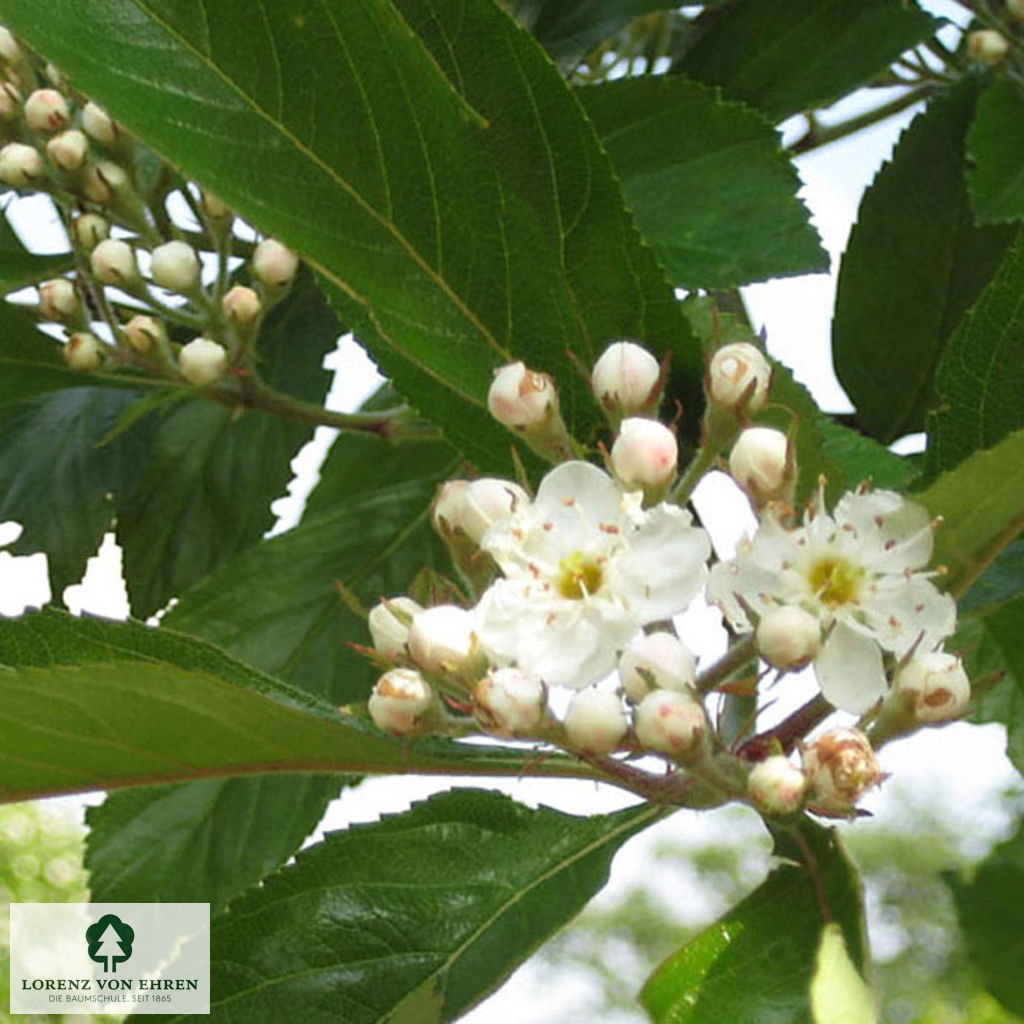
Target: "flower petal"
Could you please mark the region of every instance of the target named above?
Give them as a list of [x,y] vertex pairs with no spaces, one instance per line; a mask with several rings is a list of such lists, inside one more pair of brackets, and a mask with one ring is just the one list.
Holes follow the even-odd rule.
[[882,490],[863,493],[846,493],[835,508],[835,518],[844,532],[851,532],[856,540],[858,558],[869,570],[886,573],[899,573],[924,567],[932,557],[933,543],[930,513],[921,505],[907,500],[895,492]]
[[838,622],[826,640],[814,663],[815,672],[823,695],[828,702],[839,709],[859,714],[867,710],[886,693],[887,685],[880,649],[875,642],[859,634],[844,623]]

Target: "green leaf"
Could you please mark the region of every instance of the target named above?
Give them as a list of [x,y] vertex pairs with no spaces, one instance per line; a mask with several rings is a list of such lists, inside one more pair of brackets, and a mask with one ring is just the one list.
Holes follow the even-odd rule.
[[[251,669],[210,644],[163,629],[72,617],[48,610],[16,620],[0,620],[0,699],[6,738],[0,764],[0,800],[16,800],[63,793],[216,777],[276,773],[446,772],[450,774],[520,774],[524,769],[524,751],[476,747],[438,740],[409,744],[387,739],[362,718],[341,715],[329,702]],[[533,774],[585,776],[589,773],[573,759],[554,758],[531,767]]]
[[[610,339],[639,337],[657,350],[687,346],[687,332],[671,290],[627,214],[609,162],[574,98],[540,47],[490,0],[401,0],[387,4],[337,0],[268,5],[246,0],[213,25],[196,9],[167,1],[113,0],[97,6],[62,0],[41,7],[32,0],[7,0],[2,7],[6,23],[46,54],[125,125],[265,231],[277,234],[308,258],[331,288],[332,300],[402,394],[484,469],[509,468],[509,436],[481,415],[494,367],[514,356],[559,378],[567,420],[586,440],[602,422],[585,382],[574,369],[567,349],[589,363]],[[703,368],[695,345],[689,345],[686,427],[696,431]]]
[[944,521],[937,532],[933,562],[947,566],[945,588],[959,598],[1003,550],[1011,544],[1024,527],[1024,429],[1006,438],[993,448],[973,453],[954,469],[942,474],[925,489],[913,496]]
[[815,971],[810,990],[810,998],[814,1024],[877,1024],[878,1016],[872,993],[851,961],[840,926],[831,922],[824,927],[817,953]]
[[[645,985],[640,999],[656,1024],[718,1024],[727,1020],[731,1024],[804,1024],[810,1017],[809,994],[820,936],[826,922],[815,884],[804,865],[805,857],[791,839],[777,837],[776,852],[792,861],[774,869],[761,886],[661,965]],[[862,900],[858,875],[842,849],[837,834],[805,820],[800,825],[804,840],[816,859],[832,920],[841,926],[850,957],[857,968],[863,970],[866,958]]]
[[27,250],[13,229],[4,211],[0,211],[0,296],[55,276],[74,268],[74,257],[70,252],[55,254],[35,254]]
[[947,875],[971,960],[984,981],[986,987],[1011,1013],[1024,1014],[1024,974],[1020,971],[1024,956],[1024,829],[1020,829],[1015,836],[995,848],[970,881]]
[[605,883],[612,856],[620,845],[662,813],[646,806],[607,816],[575,817],[544,808],[530,810],[495,792],[453,791],[416,805],[407,813],[335,833],[237,901],[212,924],[211,1022],[245,1019],[253,1024],[275,1024],[294,1015],[309,1024],[343,1021],[350,1024],[395,1020],[425,1024],[454,1020],[492,990],[545,939],[574,916]]
[[1024,218],[1024,120],[1024,103],[1016,86],[1009,81],[997,80],[987,87],[979,100],[977,112],[967,139],[967,149],[970,159],[967,177],[973,208],[978,222],[983,224]]
[[975,105],[978,84],[969,80],[947,94],[935,98],[902,135],[893,154],[864,195],[839,273],[832,342],[836,371],[855,407],[862,430],[886,443],[923,427],[926,413],[938,403],[934,377],[947,342],[996,269],[1012,237],[1012,230],[975,227],[964,183],[964,139]]
[[1009,249],[994,278],[949,341],[938,369],[936,384],[943,404],[929,417],[926,468],[930,474],[953,468],[976,450],[992,447],[1009,433],[1024,427],[1024,405],[1020,401],[1024,378],[1024,233],[1019,234]]
[[913,458],[899,456],[872,439],[844,426],[827,416],[821,416],[817,423],[817,427],[823,438],[822,450],[825,457],[840,467],[849,486],[855,486],[863,481],[870,481],[875,487],[900,491],[905,490],[919,473],[919,467]]
[[697,22],[696,42],[672,69],[707,84],[720,86],[727,97],[750,103],[776,122],[793,113],[830,104],[889,66],[902,52],[932,35],[941,24],[914,5],[897,0],[864,0],[852,5],[845,0],[777,0],[769,5],[759,0],[741,0],[706,12]]
[[736,103],[722,101],[714,90],[676,77],[655,76],[616,81],[576,91],[611,157],[640,230],[654,248],[675,285],[690,288],[727,288],[763,279],[828,269],[828,259],[796,193],[800,184],[794,168],[780,148],[778,136],[757,114]]

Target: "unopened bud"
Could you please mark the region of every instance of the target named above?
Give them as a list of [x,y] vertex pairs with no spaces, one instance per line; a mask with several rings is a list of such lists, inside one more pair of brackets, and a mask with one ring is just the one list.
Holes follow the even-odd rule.
[[754,806],[765,815],[782,817],[796,813],[801,808],[807,787],[807,779],[803,772],[782,755],[773,755],[753,766],[747,780],[747,792]]
[[994,67],[1000,64],[1006,58],[1010,46],[1009,42],[1000,32],[990,29],[984,29],[971,32],[968,36],[968,51],[971,58],[988,67]]
[[547,688],[537,675],[514,667],[494,669],[478,682],[474,691],[474,716],[485,731],[505,738],[528,737],[535,733],[544,720],[547,707]]
[[711,400],[737,414],[744,413],[752,414],[761,409],[767,400],[771,377],[771,367],[762,352],[751,343],[735,343],[724,346],[716,351],[710,361],[708,373],[708,393]]
[[82,110],[81,119],[82,127],[87,134],[96,141],[108,147],[114,144],[117,140],[119,132],[116,124],[104,110],[94,102],[89,101]]
[[69,366],[75,370],[88,372],[98,370],[103,363],[106,350],[106,346],[92,334],[87,332],[73,333],[64,348],[64,357]]
[[67,89],[68,85],[67,77],[53,62],[48,62],[44,68],[44,75],[47,81],[56,88],[63,91]]
[[50,88],[36,90],[29,94],[24,103],[24,111],[27,124],[31,130],[38,133],[51,134],[65,128],[69,122],[70,115],[65,98],[59,91]]
[[234,215],[228,206],[220,199],[216,196],[204,190],[201,194],[201,202],[203,210],[210,219],[215,222],[222,222],[232,220]]
[[377,604],[369,613],[368,624],[373,643],[374,649],[385,658],[393,659],[408,656],[408,640],[409,630],[413,617],[423,610],[419,604],[407,596],[399,596]]
[[488,395],[488,407],[491,414],[498,422],[511,429],[524,432],[543,425],[552,417],[558,415],[558,393],[553,379],[548,375],[527,369],[524,363],[516,362],[502,367],[496,371]]
[[437,718],[439,709],[435,693],[418,671],[405,668],[396,668],[387,672],[375,685],[368,702],[368,711],[375,725],[382,730],[396,736],[410,736],[430,731]]
[[8,82],[0,82],[0,121],[9,122],[15,120],[21,111],[22,101],[20,92],[14,85]]
[[88,168],[81,183],[81,188],[86,198],[100,205],[110,205],[130,188],[129,177],[121,166],[111,161],[101,161]]
[[564,726],[568,743],[573,750],[592,755],[603,756],[612,752],[620,746],[628,733],[629,719],[620,697],[615,693],[591,686],[574,693],[565,715]]
[[678,447],[674,433],[662,423],[652,419],[633,417],[622,421],[611,451],[611,465],[616,476],[627,489],[643,490],[650,501],[662,498],[676,475],[678,455]]
[[471,662],[474,651],[474,618],[471,612],[453,605],[438,605],[424,610],[414,615],[408,637],[409,652],[415,662],[428,674],[443,676],[457,674]]
[[183,377],[190,383],[199,386],[214,382],[223,376],[228,367],[228,355],[225,349],[218,343],[205,338],[199,337],[186,344],[181,350],[178,357],[179,368]]
[[729,455],[729,473],[759,509],[770,501],[783,500],[790,498],[795,477],[795,460],[790,453],[789,439],[781,431],[766,427],[752,427],[742,430]]
[[124,333],[130,347],[140,355],[147,355],[157,346],[167,341],[167,334],[163,322],[147,315],[140,314],[133,317],[124,327]]
[[636,708],[634,728],[640,745],[646,749],[665,754],[685,764],[696,760],[707,751],[708,735],[708,723],[704,708],[693,693],[673,690],[654,690],[646,696]]
[[78,130],[72,129],[60,133],[49,140],[46,147],[48,155],[55,166],[66,172],[75,172],[84,166],[88,152],[89,146],[86,136]]
[[756,639],[758,651],[762,658],[775,668],[785,671],[797,670],[809,664],[819,652],[821,645],[821,628],[818,618],[798,606],[782,606],[766,611],[757,624]]
[[85,252],[90,252],[102,241],[108,238],[110,233],[110,225],[101,215],[93,213],[85,213],[73,220],[71,224],[71,235],[73,243]]
[[957,717],[966,709],[971,697],[970,682],[959,658],[944,652],[935,651],[915,655],[898,671],[894,683],[894,691],[919,723],[941,722]]
[[0,26],[0,59],[10,63],[18,62],[24,55],[24,51],[21,45],[9,30],[5,26]]
[[200,263],[197,255],[190,245],[182,241],[171,241],[158,246],[153,250],[150,272],[154,284],[171,291],[185,293],[190,291],[198,285],[200,278]]
[[123,286],[130,285],[137,280],[138,275],[134,251],[126,241],[118,239],[105,239],[96,245],[90,255],[90,264],[94,275],[101,283],[114,286]]
[[623,417],[654,412],[657,408],[660,396],[658,386],[661,374],[659,364],[653,355],[636,343],[625,341],[610,344],[596,362],[592,371],[591,384],[594,395],[602,406],[616,421]]
[[694,683],[696,676],[696,663],[693,655],[682,641],[670,632],[654,632],[635,639],[627,645],[619,660],[619,672],[622,684],[628,698],[635,703],[640,703],[652,690],[663,689],[687,692]]
[[839,728],[826,733],[804,750],[803,760],[809,788],[809,804],[816,813],[832,817],[845,817],[853,814],[855,805],[868,790],[882,781],[884,776],[879,768],[869,740],[861,731],[850,728]]
[[497,522],[502,521],[529,504],[529,497],[521,487],[509,481],[492,478],[483,478],[470,482],[458,480],[446,482],[441,488],[432,509],[433,524],[442,537],[463,536],[474,546],[478,546],[489,527]]
[[262,304],[258,295],[253,289],[240,285],[235,285],[224,295],[221,301],[221,309],[226,319],[230,322],[242,327],[250,326],[258,320],[262,313]]
[[42,181],[45,176],[45,169],[41,155],[34,147],[23,143],[11,142],[0,148],[0,181],[12,187],[25,187]]
[[57,278],[39,284],[40,302],[40,308],[43,314],[47,319],[63,323],[79,310],[79,299],[73,283],[65,278]]
[[282,290],[290,284],[297,271],[299,262],[298,257],[294,252],[274,239],[265,239],[258,244],[253,252],[251,264],[253,275],[271,292]]

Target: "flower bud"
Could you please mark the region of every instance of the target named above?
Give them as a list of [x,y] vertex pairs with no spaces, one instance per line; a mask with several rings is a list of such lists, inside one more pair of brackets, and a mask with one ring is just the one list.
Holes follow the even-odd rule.
[[103,363],[106,350],[106,346],[93,334],[86,332],[73,333],[64,348],[64,357],[69,366],[75,370],[88,372],[98,370]]
[[429,731],[435,720],[439,709],[435,693],[418,671],[406,668],[396,668],[387,672],[376,684],[368,702],[368,711],[375,725],[382,730],[396,736],[409,736]]
[[933,723],[945,721],[957,717],[967,708],[971,695],[970,682],[959,658],[945,652],[935,651],[914,655],[898,670],[894,683],[895,693],[912,712],[917,721],[923,723]]
[[597,756],[603,756],[612,752],[620,746],[628,733],[629,719],[620,697],[615,693],[590,686],[574,692],[563,722],[569,746],[576,751]]
[[409,651],[414,661],[428,674],[443,676],[457,673],[468,665],[474,653],[474,619],[471,612],[453,605],[438,605],[414,614],[408,637]]
[[505,738],[528,737],[535,733],[544,720],[547,707],[547,689],[539,676],[514,667],[494,669],[479,681],[474,691],[474,716],[485,731]]
[[96,245],[90,255],[90,264],[94,275],[101,283],[114,286],[122,286],[129,285],[136,281],[138,276],[134,252],[128,243],[119,239],[105,239]]
[[9,30],[5,26],[0,26],[0,59],[9,63],[15,63],[24,57],[24,51],[20,44]]
[[492,478],[483,478],[470,482],[459,480],[447,481],[440,489],[432,510],[432,520],[435,528],[442,537],[462,536],[478,547],[487,530],[493,523],[505,520],[515,512],[529,504],[529,497],[520,486],[509,481]]
[[241,327],[248,327],[255,323],[261,315],[263,307],[258,295],[253,289],[240,285],[235,285],[224,295],[221,301],[221,310],[228,321]]
[[808,780],[810,808],[817,813],[832,817],[852,816],[856,804],[868,789],[880,783],[885,778],[879,768],[869,740],[861,731],[850,728],[839,728],[825,733],[803,752],[804,770]]
[[676,474],[678,451],[675,435],[669,428],[656,420],[634,417],[623,420],[611,451],[611,465],[616,476],[627,489],[643,490],[649,500],[657,500],[664,495]]
[[71,235],[73,243],[85,252],[90,252],[102,241],[108,238],[110,233],[110,227],[107,221],[97,213],[85,213],[75,218],[71,224]]
[[79,170],[84,166],[88,152],[89,145],[86,136],[78,130],[72,129],[60,133],[49,140],[46,147],[48,156],[56,167],[66,172],[74,172]]
[[771,501],[789,499],[795,479],[795,462],[790,453],[789,439],[781,431],[766,427],[750,427],[741,432],[730,453],[729,460],[729,473],[759,509]]
[[635,639],[627,645],[619,660],[619,674],[628,699],[634,703],[639,703],[654,689],[663,689],[687,692],[694,683],[696,676],[696,663],[693,655],[682,641],[670,632],[654,632]]
[[282,290],[289,285],[297,272],[299,260],[295,253],[274,239],[269,238],[260,242],[253,252],[251,264],[253,275],[271,292]]
[[744,413],[753,414],[762,408],[767,400],[771,377],[771,367],[763,353],[751,343],[735,343],[724,346],[716,351],[710,360],[707,384],[709,399],[739,415]]
[[798,606],[781,606],[766,611],[757,624],[756,639],[758,651],[762,658],[775,668],[785,671],[797,670],[809,664],[821,648],[821,628],[818,618]]
[[971,32],[968,36],[968,51],[971,58],[988,67],[994,67],[1000,64],[1006,57],[1009,50],[1009,42],[998,30],[984,29]]
[[88,168],[81,183],[81,189],[86,198],[100,205],[110,205],[120,196],[130,189],[130,183],[127,174],[121,166],[111,161],[101,161]]
[[693,693],[671,690],[653,690],[636,707],[634,727],[639,744],[646,749],[665,754],[685,764],[696,760],[707,751],[708,724],[704,708]]
[[60,92],[51,88],[37,89],[29,94],[24,103],[24,112],[27,124],[31,130],[38,133],[51,134],[65,128],[69,122],[70,116],[66,101]]
[[399,596],[379,603],[369,613],[368,624],[375,650],[386,658],[393,659],[408,656],[408,638],[410,625],[414,616],[423,610],[419,604],[406,596]]
[[153,250],[150,273],[153,281],[157,286],[176,292],[189,292],[198,285],[200,278],[200,263],[197,255],[190,245],[181,241],[171,241],[158,246]]
[[56,278],[39,284],[40,302],[40,307],[43,314],[47,319],[58,322],[64,322],[79,310],[79,299],[73,283],[65,278]]
[[215,222],[223,222],[233,220],[233,213],[227,205],[216,196],[206,191],[201,191],[201,202],[203,210],[210,219]]
[[42,158],[38,151],[32,146],[12,141],[0,148],[0,181],[12,187],[25,187],[42,181],[46,175]]
[[12,84],[8,82],[0,82],[0,121],[9,122],[14,121],[21,112],[22,100],[19,90]]
[[116,142],[119,134],[117,125],[101,107],[91,101],[84,106],[81,115],[81,121],[83,129],[91,138],[105,146],[109,147]]
[[524,432],[543,425],[553,416],[557,416],[559,403],[557,389],[553,379],[548,375],[527,369],[523,362],[514,362],[496,370],[488,395],[488,407],[491,414],[499,423],[513,430]]
[[140,314],[133,317],[124,327],[124,333],[130,347],[140,355],[147,355],[157,346],[167,341],[167,334],[163,322],[147,315]]
[[66,75],[52,62],[48,62],[44,68],[44,76],[48,82],[56,88],[62,91],[66,91],[69,83]]
[[768,816],[785,816],[793,814],[800,810],[807,787],[807,777],[783,755],[773,755],[753,766],[747,780],[747,791],[752,803],[762,813]]
[[620,341],[609,345],[596,362],[592,371],[591,384],[594,395],[605,410],[613,416],[616,422],[622,417],[655,412],[660,396],[658,386],[661,374],[659,363],[653,355],[639,345],[628,341]]
[[228,366],[228,353],[219,343],[199,336],[187,344],[181,350],[178,357],[179,368],[182,375],[189,383],[200,386],[214,382],[223,376]]

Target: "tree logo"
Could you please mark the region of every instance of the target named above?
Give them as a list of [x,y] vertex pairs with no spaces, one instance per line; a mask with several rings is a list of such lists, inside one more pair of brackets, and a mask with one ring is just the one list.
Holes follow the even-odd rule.
[[128,960],[132,954],[132,945],[135,935],[134,929],[115,915],[106,914],[88,928],[85,934],[88,945],[88,952],[91,959],[104,965],[104,972],[116,973],[116,965]]

